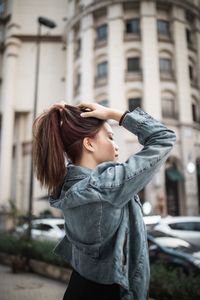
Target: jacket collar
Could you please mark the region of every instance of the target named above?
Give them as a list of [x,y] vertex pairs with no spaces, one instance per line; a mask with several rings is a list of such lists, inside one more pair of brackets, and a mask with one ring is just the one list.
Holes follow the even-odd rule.
[[68,181],[70,181],[76,179],[81,179],[86,177],[91,174],[91,172],[94,170],[85,167],[77,166],[71,163],[70,162],[67,166],[67,173],[65,178],[65,182]]

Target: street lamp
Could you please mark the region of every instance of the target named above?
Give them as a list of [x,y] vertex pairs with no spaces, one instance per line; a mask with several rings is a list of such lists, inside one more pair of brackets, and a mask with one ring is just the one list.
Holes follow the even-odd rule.
[[[36,61],[35,78],[34,100],[33,117],[33,121],[35,120],[36,116],[37,109],[38,91],[39,73],[40,53],[40,43],[41,31],[42,25],[44,26],[52,29],[56,27],[56,23],[51,20],[44,17],[38,17],[37,21],[38,21],[37,41]],[[33,178],[34,180],[33,171],[33,163],[32,152],[31,154],[31,163],[30,178],[29,197],[28,219],[28,238],[30,241],[31,237],[31,223],[32,214],[33,194]]]

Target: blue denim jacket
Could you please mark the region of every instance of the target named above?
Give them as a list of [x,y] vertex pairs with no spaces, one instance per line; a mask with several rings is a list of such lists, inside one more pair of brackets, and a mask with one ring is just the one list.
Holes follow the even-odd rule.
[[146,232],[143,220],[140,200],[137,194],[152,178],[167,158],[176,140],[175,133],[138,107],[135,110],[127,114],[123,120],[122,126],[137,136],[140,143],[144,146],[142,150],[130,156],[126,163],[107,162],[99,164],[94,170],[70,164],[67,167],[67,174],[59,197],[55,198],[52,194],[49,199],[50,205],[62,210],[64,216],[66,236],[55,247],[54,252],[62,257],[78,272],[84,277],[90,280],[105,284],[116,283],[120,285],[121,300],[147,300],[150,274]]

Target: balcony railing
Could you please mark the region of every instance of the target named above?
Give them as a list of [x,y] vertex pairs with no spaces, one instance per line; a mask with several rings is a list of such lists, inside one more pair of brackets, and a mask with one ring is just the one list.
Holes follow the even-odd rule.
[[166,118],[178,120],[179,118],[179,116],[178,112],[174,111],[168,111],[163,109],[162,112],[163,119],[164,118]]
[[108,76],[96,76],[95,79],[95,87],[99,87],[104,86],[108,84]]
[[160,79],[163,80],[175,80],[175,78],[174,71],[170,71],[160,70]]
[[126,71],[125,74],[125,80],[126,82],[131,81],[135,81],[142,80],[142,70],[137,70],[139,71],[132,71],[134,72],[128,71]]

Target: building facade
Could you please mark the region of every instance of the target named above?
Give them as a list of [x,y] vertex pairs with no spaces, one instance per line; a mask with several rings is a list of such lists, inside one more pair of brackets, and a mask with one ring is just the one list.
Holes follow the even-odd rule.
[[[15,0],[13,1],[3,1],[8,5],[2,10],[1,35],[1,103],[1,128],[0,177],[1,187],[0,204],[2,210],[12,198],[19,208],[26,211],[28,203],[31,145],[31,126],[34,101],[35,61],[37,46],[37,18],[40,14],[57,22],[58,26],[52,30],[44,28],[40,38],[41,55],[40,62],[37,113],[56,101],[63,100],[74,105],[82,101],[93,101],[123,110],[141,107],[175,131],[177,135],[177,142],[167,162],[140,194],[142,202],[151,202],[153,213],[177,215],[196,215],[200,213],[200,1],[156,0],[141,1],[105,0],[101,1],[83,0],[36,1],[28,0]],[[112,125],[121,151],[120,161],[124,161],[129,155],[141,149],[136,137],[118,126],[113,121]],[[34,212],[37,213],[49,205],[40,199],[46,195],[35,179],[34,190]]]

